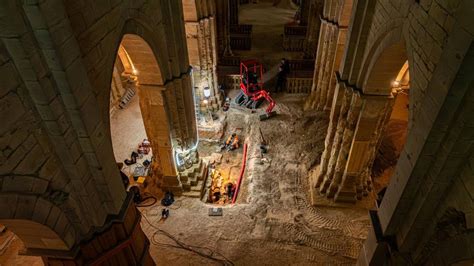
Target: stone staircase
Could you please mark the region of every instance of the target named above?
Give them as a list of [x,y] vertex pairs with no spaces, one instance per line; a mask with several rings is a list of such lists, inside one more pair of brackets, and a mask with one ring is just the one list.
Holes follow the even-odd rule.
[[207,176],[207,164],[200,158],[199,162],[194,164],[190,167],[179,173],[179,177],[182,185],[183,191],[182,195],[188,197],[199,198],[201,199],[205,192],[205,187]]

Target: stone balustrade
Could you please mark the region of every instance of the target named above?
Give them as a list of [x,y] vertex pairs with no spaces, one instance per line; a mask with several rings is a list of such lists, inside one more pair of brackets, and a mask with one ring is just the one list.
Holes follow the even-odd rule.
[[312,85],[312,77],[289,77],[287,78],[286,87],[286,92],[289,93],[310,93]]

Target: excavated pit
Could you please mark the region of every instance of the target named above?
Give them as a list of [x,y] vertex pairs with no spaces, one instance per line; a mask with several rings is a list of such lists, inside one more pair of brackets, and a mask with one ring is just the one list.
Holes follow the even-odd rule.
[[[240,124],[242,128],[242,140],[246,140],[248,145],[248,155],[247,168],[236,204],[222,205],[224,216],[214,217],[208,216],[208,209],[216,205],[205,203],[197,199],[180,198],[171,207],[169,219],[160,222],[161,205],[141,209],[145,218],[142,222],[143,229],[152,241],[151,253],[158,265],[218,265],[222,264],[249,265],[261,264],[270,265],[323,265],[346,265],[354,264],[367,233],[369,222],[366,210],[353,208],[318,208],[308,205],[308,170],[313,165],[318,163],[324,147],[324,140],[328,123],[327,113],[317,112],[304,112],[302,108],[305,95],[280,95],[275,97],[278,103],[276,110],[278,115],[266,121],[260,122],[258,116],[265,106],[255,112],[233,108],[228,111],[225,136]],[[269,145],[267,156],[270,162],[260,163],[260,141],[259,127]],[[218,147],[218,143],[201,144],[208,150],[200,152],[209,153]],[[241,150],[226,153],[232,156],[239,157]],[[220,169],[224,171],[231,165],[220,164]]]

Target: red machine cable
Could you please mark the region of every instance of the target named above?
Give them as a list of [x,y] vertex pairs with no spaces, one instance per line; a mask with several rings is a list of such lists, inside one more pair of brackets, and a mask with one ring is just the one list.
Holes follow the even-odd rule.
[[232,204],[234,204],[236,200],[243,177],[245,170],[246,166],[247,154],[247,145],[245,142],[243,149],[243,158],[242,165],[238,182],[232,200]]

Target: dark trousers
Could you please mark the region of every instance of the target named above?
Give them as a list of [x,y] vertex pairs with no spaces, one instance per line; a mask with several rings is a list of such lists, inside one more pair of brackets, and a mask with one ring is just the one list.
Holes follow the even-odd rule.
[[275,88],[275,92],[284,92],[285,88],[286,81],[286,77],[282,75],[278,75],[277,80],[276,86]]

